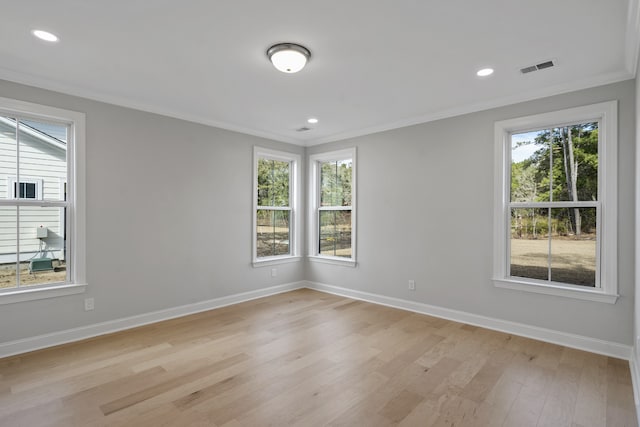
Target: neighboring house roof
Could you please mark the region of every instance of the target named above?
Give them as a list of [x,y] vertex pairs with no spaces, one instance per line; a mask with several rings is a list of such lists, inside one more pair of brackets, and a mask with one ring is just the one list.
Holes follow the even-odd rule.
[[[67,146],[66,142],[52,136],[28,124],[21,120],[20,125],[20,130],[25,133],[43,142],[65,151]],[[16,127],[16,120],[9,118],[0,116],[0,124],[4,124],[14,128]]]

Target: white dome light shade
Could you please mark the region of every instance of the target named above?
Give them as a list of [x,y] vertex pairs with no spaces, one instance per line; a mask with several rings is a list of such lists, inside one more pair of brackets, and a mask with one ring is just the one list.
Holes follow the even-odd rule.
[[311,117],[313,118],[310,118],[306,121],[310,124],[317,124],[319,119]]
[[49,42],[57,42],[59,39],[56,35],[46,31],[40,30],[33,30],[32,33],[34,36],[42,40]]
[[491,68],[484,68],[476,72],[476,74],[480,77],[485,77],[490,75],[493,74],[494,70]]
[[275,68],[284,73],[295,73],[301,70],[306,64],[310,56],[309,50],[302,46],[290,43],[281,43],[273,46],[267,50],[267,55],[273,64]]

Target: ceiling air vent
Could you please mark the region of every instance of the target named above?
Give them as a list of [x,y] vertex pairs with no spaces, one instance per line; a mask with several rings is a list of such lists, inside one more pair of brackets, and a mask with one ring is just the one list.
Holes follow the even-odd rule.
[[537,71],[537,67],[535,66],[531,66],[523,68],[520,70],[522,74],[531,73],[529,72]]
[[538,64],[525,67],[521,68],[520,71],[523,74],[525,74],[540,70],[541,70],[552,67],[555,65],[553,61],[549,60]]
[[295,130],[298,132],[305,132],[310,130],[312,129],[306,126],[302,126],[304,127],[301,127]]

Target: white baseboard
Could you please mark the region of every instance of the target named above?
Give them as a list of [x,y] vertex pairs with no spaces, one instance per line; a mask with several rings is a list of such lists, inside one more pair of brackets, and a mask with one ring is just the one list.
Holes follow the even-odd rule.
[[120,331],[175,318],[210,310],[259,298],[277,294],[305,287],[306,282],[300,281],[232,295],[143,314],[47,334],[8,342],[0,343],[0,358],[28,352]]
[[636,348],[633,347],[631,356],[629,362],[632,382],[634,394],[634,401],[636,409],[637,419],[640,420],[640,368],[639,361],[637,356],[638,352]]
[[365,292],[314,282],[306,281],[306,287],[324,292],[383,305],[463,323],[560,345],[626,360],[630,360],[632,353],[631,346],[549,329],[478,315],[456,310]]
[[[129,317],[13,341],[0,343],[0,358],[28,352],[120,331],[188,315],[302,288],[306,288],[437,317],[552,343],[614,357],[629,360],[635,390],[640,390],[640,373],[637,361],[632,359],[632,348],[625,345],[573,334],[503,320],[421,303],[309,281],[300,281],[190,304]],[[640,396],[637,392],[636,399]]]

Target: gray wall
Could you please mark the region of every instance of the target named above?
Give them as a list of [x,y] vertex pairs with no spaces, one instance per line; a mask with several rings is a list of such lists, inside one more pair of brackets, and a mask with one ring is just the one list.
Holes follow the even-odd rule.
[[[435,305],[626,344],[633,342],[635,97],[634,80],[309,148],[306,155],[353,146],[358,147],[358,268],[304,262],[278,265],[278,278],[270,278],[270,268],[251,268],[251,242],[252,148],[254,144],[304,154],[302,148],[165,117],[0,81],[0,95],[87,113],[87,264],[89,288],[86,294],[6,305],[0,308],[0,343],[304,279]],[[493,146],[494,121],[614,99],[619,100],[619,290],[622,297],[613,305],[494,288],[492,282]],[[83,298],[95,297],[96,311],[83,311]],[[416,292],[407,291],[407,279],[416,279]]]
[[[85,294],[6,305],[0,307],[0,342],[8,341],[177,306],[304,279],[303,262],[278,265],[278,277],[270,278],[270,267],[255,268],[251,267],[252,147],[256,145],[304,154],[303,148],[188,122],[0,81],[0,96],[48,105],[86,113],[87,247],[87,272],[89,287]],[[84,312],[83,299],[90,296],[95,298],[95,311]]]
[[[371,135],[309,148],[306,155],[353,146],[357,146],[358,212],[358,267],[352,268],[308,262],[306,275],[309,280],[392,297],[401,298],[472,313],[630,345],[633,340],[634,273],[634,223],[635,93],[634,80],[614,84]],[[494,288],[492,281],[494,142],[494,121],[616,99],[619,100],[619,152],[618,167],[619,199],[618,274],[620,299],[614,305]],[[416,279],[416,292],[406,290],[408,279]]]

